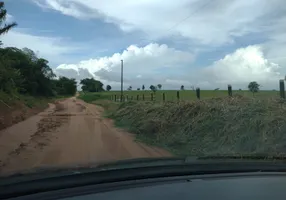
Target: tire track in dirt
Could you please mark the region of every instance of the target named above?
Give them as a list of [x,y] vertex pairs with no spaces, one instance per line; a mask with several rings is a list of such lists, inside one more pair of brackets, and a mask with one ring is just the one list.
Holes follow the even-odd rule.
[[[29,140],[26,142],[21,142],[18,147],[8,153],[8,157],[4,160],[0,160],[0,174],[1,172],[1,168],[5,167],[5,166],[9,165],[10,161],[16,158],[21,154],[24,154],[31,149],[39,150],[43,150],[46,146],[48,146],[51,141],[51,137],[54,137],[54,135],[49,133],[51,133],[54,131],[64,123],[68,121],[69,114],[65,113],[57,114],[60,110],[62,113],[65,109],[64,105],[59,102],[57,102],[54,107],[54,110],[51,111],[47,113],[40,114],[38,115],[43,117],[40,120],[37,124],[37,131],[31,135]],[[51,106],[53,106],[52,103]]]
[[103,118],[102,115],[103,109],[95,105],[86,103],[74,97],[60,101],[55,104],[51,104],[48,110],[20,123],[0,132],[0,160],[2,160],[0,167],[0,174],[6,174],[24,171],[40,167],[49,167],[86,166],[118,160],[135,158],[158,157],[162,157],[171,156],[171,154],[165,151],[155,147],[151,147],[140,143],[134,142],[134,135],[113,126],[112,120]]

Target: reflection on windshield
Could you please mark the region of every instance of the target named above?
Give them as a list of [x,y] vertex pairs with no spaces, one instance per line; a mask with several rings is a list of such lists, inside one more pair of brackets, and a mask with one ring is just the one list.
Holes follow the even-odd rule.
[[[279,15],[284,16],[284,2],[272,4],[262,8],[252,2],[235,1],[223,4],[211,1],[194,2],[188,3],[164,4],[159,1],[132,4],[123,1],[122,5],[100,4],[95,2],[88,6],[91,10],[85,11],[85,3],[74,2],[72,7],[68,1],[52,1],[12,2],[0,2],[0,175],[31,172],[37,169],[63,169],[73,167],[91,167],[116,161],[123,161],[142,158],[156,160],[160,158],[188,157],[229,158],[247,158],[254,159],[279,157],[284,159],[286,147],[286,116],[284,75],[285,57],[280,55],[284,47],[276,46],[286,42],[279,31],[281,27],[285,29],[285,23]],[[132,165],[128,161],[121,166]],[[274,17],[271,13],[278,13]]]

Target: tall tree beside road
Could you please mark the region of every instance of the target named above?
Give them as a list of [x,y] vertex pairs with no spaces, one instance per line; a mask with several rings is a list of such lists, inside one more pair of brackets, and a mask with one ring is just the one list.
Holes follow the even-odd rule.
[[157,86],[160,91],[162,87],[162,84],[158,84]]
[[[39,96],[54,96],[60,93],[73,95],[76,90],[76,84],[75,80],[62,77],[57,80],[55,79],[56,75],[53,73],[52,69],[49,65],[49,62],[43,58],[38,58],[36,54],[30,49],[26,48],[20,49],[13,47],[9,47],[5,48],[0,48],[0,92],[3,92],[11,96],[17,96],[17,92],[24,95]],[[16,22],[8,24],[5,22],[7,11],[4,7],[4,3],[0,1],[0,35],[8,32],[12,28],[16,26]]]
[[180,89],[183,90],[184,90],[184,85],[181,85]]
[[56,95],[75,95],[75,94],[77,90],[77,83],[75,79],[71,78],[70,79],[66,77],[58,77],[60,78],[56,80],[56,79],[53,80],[54,88],[56,92]]
[[145,90],[145,86],[143,84],[142,86],[142,90]]
[[18,25],[16,24],[18,23],[13,22],[8,24],[6,23],[5,22],[7,14],[7,10],[5,8],[4,2],[1,1],[0,4],[0,35],[1,35],[8,32],[10,29]]

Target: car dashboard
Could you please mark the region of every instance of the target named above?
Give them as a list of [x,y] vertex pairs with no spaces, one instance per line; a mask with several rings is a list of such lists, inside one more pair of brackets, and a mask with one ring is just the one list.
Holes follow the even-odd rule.
[[257,199],[262,200],[270,199],[272,200],[285,199],[286,195],[286,173],[280,172],[255,172],[253,173],[247,173],[213,174],[205,175],[185,176],[144,179],[127,181],[122,181],[111,183],[91,185],[80,187],[63,189],[50,192],[46,192],[14,198],[15,200],[32,199],[50,200],[54,199],[69,200],[90,200],[88,199],[107,200],[113,199],[120,200],[141,200],[145,199],[154,200],[160,199],[169,200],[185,200],[197,200],[229,199],[236,200],[253,200]]

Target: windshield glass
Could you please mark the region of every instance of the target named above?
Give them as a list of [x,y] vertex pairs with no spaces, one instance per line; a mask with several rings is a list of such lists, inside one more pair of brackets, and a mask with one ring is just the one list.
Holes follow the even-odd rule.
[[110,163],[114,161],[126,161],[125,166],[131,166],[129,159],[149,159],[210,156],[215,159],[221,156],[232,156],[254,158],[258,155],[265,157],[284,156],[286,149],[285,69],[286,63],[286,12],[285,1],[254,0],[250,1],[241,0],[225,1],[218,0],[144,1],[132,1],[46,0],[32,0],[0,1],[0,176],[45,168],[62,169],[78,166],[86,167]]

